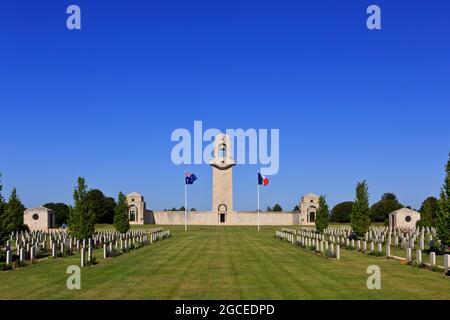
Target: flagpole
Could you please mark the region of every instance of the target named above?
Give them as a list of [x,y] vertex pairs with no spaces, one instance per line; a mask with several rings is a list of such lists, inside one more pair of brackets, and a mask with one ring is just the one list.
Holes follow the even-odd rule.
[[187,189],[186,176],[185,179],[185,231],[187,231]]
[[[260,185],[258,180],[257,187],[257,203],[258,211],[257,215],[258,214],[257,218],[258,222],[258,231],[260,231]],[[259,172],[258,173],[259,175]]]

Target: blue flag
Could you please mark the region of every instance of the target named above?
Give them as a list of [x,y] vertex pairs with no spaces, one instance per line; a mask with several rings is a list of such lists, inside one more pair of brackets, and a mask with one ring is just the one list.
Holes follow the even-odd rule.
[[195,174],[187,172],[185,174],[185,184],[187,185],[191,185],[198,179]]

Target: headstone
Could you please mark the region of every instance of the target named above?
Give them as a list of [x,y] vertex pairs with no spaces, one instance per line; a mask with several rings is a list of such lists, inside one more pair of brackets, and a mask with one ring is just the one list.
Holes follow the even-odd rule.
[[85,255],[85,248],[83,247],[80,252],[81,253],[80,258],[81,259],[80,262],[80,266],[83,267],[85,266],[85,260],[86,262]]
[[447,275],[450,269],[450,256],[449,254],[445,254],[444,257],[444,266],[445,272]]
[[410,247],[407,247],[406,250],[406,257],[408,262],[410,262],[412,259],[412,251]]
[[90,262],[91,262],[92,256],[92,248],[90,245],[88,248],[88,254],[87,261]]
[[336,259],[339,260],[340,258],[340,247],[338,244],[336,247]]
[[389,258],[391,255],[391,249],[390,244],[387,244],[386,247],[386,256]]
[[6,264],[8,265],[12,263],[12,252],[11,250],[7,250],[6,253]]
[[419,265],[422,264],[422,250],[420,249],[419,248],[416,252],[416,258],[417,262]]
[[430,264],[431,266],[435,266],[436,264],[436,256],[435,252],[430,252]]
[[107,257],[107,246],[105,243],[103,246],[103,256],[105,260]]
[[30,261],[33,262],[35,258],[35,250],[34,246],[30,248]]
[[378,252],[382,252],[382,244],[380,241],[378,244]]

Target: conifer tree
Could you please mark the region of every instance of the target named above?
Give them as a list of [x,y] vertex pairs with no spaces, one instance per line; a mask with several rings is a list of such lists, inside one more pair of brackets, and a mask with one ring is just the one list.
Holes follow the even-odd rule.
[[117,204],[115,208],[114,222],[114,226],[118,232],[122,233],[126,233],[130,228],[130,226],[128,214],[128,208],[125,195],[121,192],[120,193],[119,191]]
[[3,222],[6,206],[1,192],[2,192],[3,185],[1,183],[1,172],[0,174],[0,243],[2,243],[6,235],[7,237],[7,233],[3,228]]
[[74,191],[73,197],[74,199],[74,206],[70,208],[69,219],[69,233],[73,236],[79,239],[86,239],[91,238],[95,231],[95,218],[96,220],[95,212],[90,208],[87,200],[86,199],[87,191],[87,187],[85,183],[85,179],[82,177],[78,177],[78,184]]
[[317,212],[316,221],[316,232],[317,230],[320,234],[321,233],[326,229],[328,228],[329,220],[329,208],[326,202],[326,200],[325,196],[321,195],[319,198],[319,207]]
[[366,181],[362,181],[357,184],[356,191],[356,195],[355,202],[352,208],[351,217],[351,226],[355,234],[359,237],[363,237],[370,227],[371,222],[369,214],[370,213],[369,204],[369,198],[368,189]]
[[450,153],[449,155],[449,159],[446,166],[446,175],[443,186],[441,190],[438,209],[435,223],[435,227],[437,232],[438,237],[444,245],[450,245]]
[[6,234],[10,234],[11,232],[24,230],[23,216],[25,208],[17,195],[16,187],[12,189],[11,195],[8,202],[5,207],[2,220],[2,229]]

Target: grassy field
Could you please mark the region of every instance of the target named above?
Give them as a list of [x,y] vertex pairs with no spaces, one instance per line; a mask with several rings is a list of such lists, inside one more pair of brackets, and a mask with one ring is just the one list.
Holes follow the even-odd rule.
[[[283,241],[274,238],[275,227],[265,227],[258,233],[254,227],[210,227],[192,226],[187,233],[180,227],[171,227],[172,237],[168,239],[111,259],[103,260],[99,251],[95,253],[100,264],[82,269],[81,290],[70,290],[66,289],[66,266],[79,263],[79,255],[42,261],[18,270],[0,272],[0,299],[450,299],[450,278],[441,274],[404,265],[394,260],[369,256],[351,251],[341,250],[342,259],[338,261],[320,256]],[[382,290],[367,290],[367,277],[366,270],[369,265],[380,265],[382,276]]]

